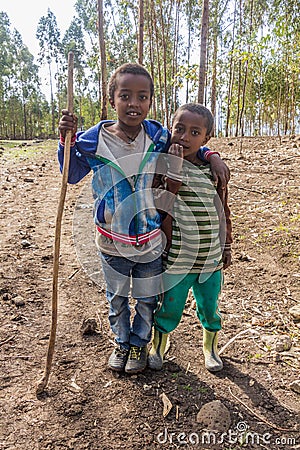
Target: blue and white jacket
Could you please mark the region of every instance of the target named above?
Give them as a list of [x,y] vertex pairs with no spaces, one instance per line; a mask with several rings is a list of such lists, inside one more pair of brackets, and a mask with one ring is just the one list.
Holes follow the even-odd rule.
[[[167,153],[170,143],[170,132],[158,122],[153,120],[144,120],[143,124],[145,131],[152,141],[140,164],[139,170],[134,179],[126,177],[118,162],[113,156],[109,157],[102,155],[98,148],[99,133],[102,125],[111,121],[106,120],[101,122],[84,132],[77,132],[75,145],[71,146],[68,182],[75,185],[93,169],[92,189],[94,200],[94,221],[99,231],[113,239],[120,240],[124,237],[124,242],[138,245],[144,243],[145,236],[154,236],[159,231],[161,224],[161,216],[155,207],[152,188],[153,179],[159,154]],[[64,147],[60,141],[58,149],[58,158],[61,172],[63,167]]]

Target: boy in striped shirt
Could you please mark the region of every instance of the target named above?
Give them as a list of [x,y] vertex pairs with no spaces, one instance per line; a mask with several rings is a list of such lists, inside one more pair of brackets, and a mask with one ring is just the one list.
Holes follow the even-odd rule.
[[221,318],[218,308],[219,299],[223,282],[223,272],[231,263],[231,251],[232,235],[230,213],[227,201],[228,197],[228,189],[214,183],[210,166],[199,159],[199,148],[203,153],[203,147],[211,137],[214,121],[212,114],[207,108],[199,104],[192,103],[181,106],[175,113],[172,128],[171,145],[168,153],[173,155],[171,163],[172,178],[177,179],[178,189],[172,212],[167,214],[163,222],[162,229],[166,236],[167,243],[165,252],[164,293],[154,316],[154,332],[151,349],[148,358],[149,368],[160,370],[163,364],[163,357],[169,333],[175,329],[180,322],[190,287],[196,300],[196,311],[203,328],[203,351],[205,359],[205,367],[212,372],[220,371],[224,366],[217,352],[217,336],[221,326]]

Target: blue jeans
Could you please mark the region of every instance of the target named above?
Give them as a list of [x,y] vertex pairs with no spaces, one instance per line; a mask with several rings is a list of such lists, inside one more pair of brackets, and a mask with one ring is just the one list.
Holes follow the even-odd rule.
[[[161,257],[146,263],[142,262],[143,257],[141,256],[140,261],[132,261],[124,257],[118,256],[113,256],[101,253],[101,258],[103,271],[107,286],[106,295],[109,302],[109,320],[111,328],[116,337],[116,341],[120,346],[128,349],[132,345],[141,347],[147,345],[151,338],[151,333],[153,322],[153,314],[157,305],[158,293],[161,292],[161,282],[162,264]],[[131,324],[129,300],[130,291],[133,298],[136,298],[135,314]]]

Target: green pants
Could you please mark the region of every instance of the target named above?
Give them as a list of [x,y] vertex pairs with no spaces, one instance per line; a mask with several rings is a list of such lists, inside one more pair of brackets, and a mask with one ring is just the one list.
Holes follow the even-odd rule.
[[[221,317],[218,308],[219,298],[223,282],[223,271],[219,270],[208,275],[188,274],[187,276],[166,274],[164,276],[164,286],[172,286],[164,293],[161,304],[158,305],[154,315],[154,325],[157,330],[163,333],[169,333],[175,329],[179,323],[181,319],[185,305],[189,290],[191,287],[196,303],[196,313],[203,327],[207,330],[213,332],[221,330]],[[175,283],[178,279],[178,284]]]

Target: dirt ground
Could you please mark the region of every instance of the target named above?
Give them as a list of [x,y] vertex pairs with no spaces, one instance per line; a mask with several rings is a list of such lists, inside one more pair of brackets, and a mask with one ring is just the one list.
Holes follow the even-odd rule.
[[[54,232],[61,179],[56,158],[56,141],[30,142],[24,145],[0,142],[1,175],[0,358],[0,449],[12,450],[88,449],[92,450],[191,449],[300,449],[299,413],[300,409],[300,389],[294,383],[300,379],[300,324],[289,311],[300,303],[300,140],[297,136],[290,139],[266,138],[244,138],[241,145],[240,139],[212,139],[209,146],[220,151],[231,169],[230,198],[234,233],[233,264],[226,272],[220,310],[224,319],[219,346],[223,349],[224,371],[214,375],[205,370],[201,351],[202,333],[193,308],[193,299],[189,298],[181,324],[171,336],[171,345],[163,370],[159,372],[148,370],[136,376],[114,375],[106,366],[113,343],[108,324],[105,292],[94,251],[87,186],[89,179],[68,188],[62,230],[59,281],[59,313],[55,353],[48,387],[43,395],[36,397],[36,384],[44,371],[50,326]],[[218,399],[230,412],[230,428],[222,435],[216,432],[207,435],[205,426],[196,420],[201,406]],[[97,331],[91,334],[84,334],[82,326],[86,318],[96,319]],[[172,402],[172,410],[164,418],[162,393]]]

